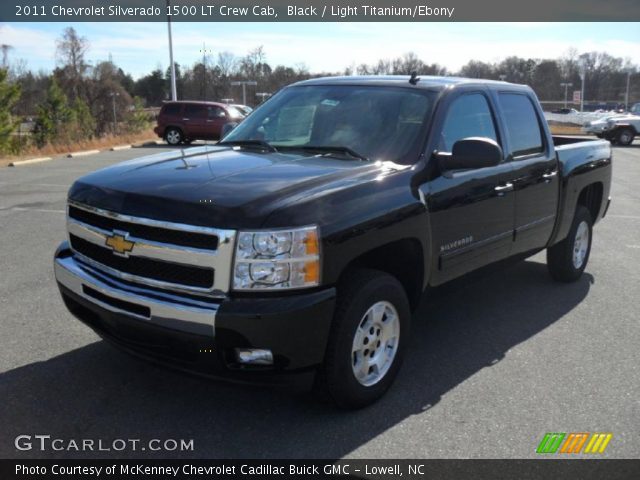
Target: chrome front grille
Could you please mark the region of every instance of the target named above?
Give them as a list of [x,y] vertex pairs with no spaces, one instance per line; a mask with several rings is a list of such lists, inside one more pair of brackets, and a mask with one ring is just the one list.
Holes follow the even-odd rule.
[[223,295],[229,291],[235,235],[236,231],[167,222],[125,215],[84,205],[71,201],[68,206],[67,225],[71,248],[78,259],[113,276],[129,281],[169,290],[206,293],[212,295]]

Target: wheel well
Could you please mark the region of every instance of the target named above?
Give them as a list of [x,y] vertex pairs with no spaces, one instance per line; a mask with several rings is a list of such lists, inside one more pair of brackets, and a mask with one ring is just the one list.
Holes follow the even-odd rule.
[[626,125],[620,125],[615,129],[616,133],[621,131],[627,129],[631,130],[636,136],[638,134],[638,132],[634,125],[628,124],[624,124]]
[[591,214],[592,220],[594,224],[602,205],[603,187],[602,183],[598,182],[584,187],[579,196],[577,204],[584,206],[588,209]]
[[402,239],[376,248],[361,255],[350,262],[344,270],[343,273],[352,268],[368,268],[383,271],[395,277],[402,285],[406,293],[412,310],[418,306],[422,292],[424,269],[424,259],[422,246],[417,239]]

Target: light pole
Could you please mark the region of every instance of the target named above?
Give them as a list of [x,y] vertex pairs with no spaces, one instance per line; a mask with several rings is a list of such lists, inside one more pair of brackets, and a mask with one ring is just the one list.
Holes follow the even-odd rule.
[[561,85],[559,86],[564,87],[564,108],[567,108],[568,104],[568,88],[573,86],[574,85],[570,82],[563,82],[559,84]]
[[586,64],[583,60],[581,63],[580,71],[581,87],[580,107],[580,111],[583,112],[584,110],[584,94],[585,90],[586,68]]
[[628,68],[627,73],[626,91],[625,94],[625,111],[629,112],[629,100],[630,84],[630,80],[632,72],[632,70]]
[[260,103],[262,103],[266,100],[265,99],[271,96],[271,93],[263,92],[259,92],[255,95],[261,99]]
[[501,74],[500,73],[499,78],[501,81],[505,81],[507,77],[507,75],[505,74]]
[[171,20],[171,15],[169,15],[170,9],[170,0],[166,0],[167,10],[168,31],[169,51],[170,60],[171,78],[171,95],[172,101],[177,101],[177,96],[176,83],[175,66],[173,58],[172,35]]
[[257,85],[257,81],[244,80],[246,81],[234,81],[229,84],[233,86],[240,85],[242,85],[243,97],[243,105],[246,105],[246,86],[249,85],[253,86]]
[[111,92],[110,95],[112,99],[113,119],[113,129],[115,135],[117,128],[116,105],[115,98],[120,95],[118,92]]

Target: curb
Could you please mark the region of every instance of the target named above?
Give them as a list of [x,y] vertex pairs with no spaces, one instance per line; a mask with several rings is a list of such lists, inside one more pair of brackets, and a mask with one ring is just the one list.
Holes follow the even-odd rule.
[[135,147],[156,146],[154,145],[162,145],[165,143],[162,141],[149,141],[133,145]]
[[85,151],[73,152],[67,154],[67,158],[72,158],[77,157],[90,155],[100,153],[100,150],[89,150]]
[[30,164],[44,162],[52,160],[52,157],[37,157],[39,158],[35,158],[24,160],[15,161],[8,164],[9,167],[15,167]]
[[114,146],[109,149],[111,151],[117,151],[124,150],[132,148],[132,145],[122,145],[118,146]]

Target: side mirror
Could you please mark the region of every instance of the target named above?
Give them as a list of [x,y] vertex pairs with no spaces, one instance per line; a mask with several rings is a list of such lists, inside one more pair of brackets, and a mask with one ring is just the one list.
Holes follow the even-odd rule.
[[228,122],[223,125],[220,138],[221,140],[239,124],[236,122]]
[[497,165],[503,160],[503,153],[501,148],[493,139],[482,137],[469,137],[457,141],[453,146],[451,154],[443,157],[440,163],[443,170],[478,169]]

